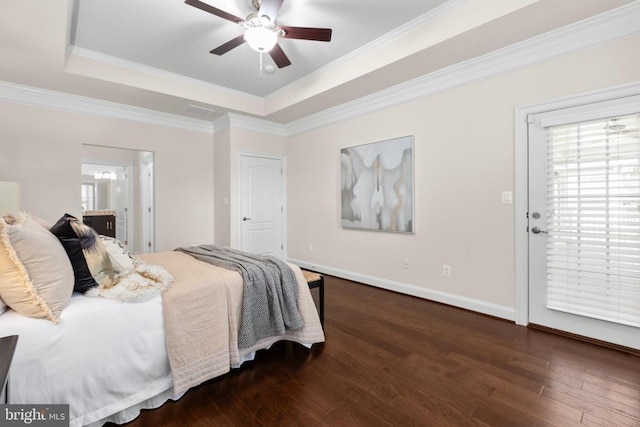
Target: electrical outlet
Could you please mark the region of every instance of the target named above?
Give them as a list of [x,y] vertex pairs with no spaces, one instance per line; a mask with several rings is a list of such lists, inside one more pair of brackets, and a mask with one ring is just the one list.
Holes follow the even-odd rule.
[[445,276],[450,277],[452,274],[452,270],[450,265],[448,265],[444,264],[443,266],[442,264],[442,275]]
[[409,269],[410,267],[410,260],[407,258],[406,257],[403,261],[403,268],[405,269]]
[[308,244],[308,250],[309,252],[313,252],[313,246],[312,244]]

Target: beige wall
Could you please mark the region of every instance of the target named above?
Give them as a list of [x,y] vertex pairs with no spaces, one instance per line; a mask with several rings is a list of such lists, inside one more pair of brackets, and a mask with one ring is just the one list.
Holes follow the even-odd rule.
[[233,198],[231,194],[230,168],[231,166],[231,135],[229,127],[219,131],[214,134],[214,189],[215,199],[214,203],[215,229],[215,244],[222,246],[231,246],[231,202]]
[[0,102],[0,180],[17,182],[21,184],[22,209],[54,222],[66,212],[77,216],[81,215],[81,143],[146,150],[155,152],[156,250],[171,250],[178,246],[213,241],[213,136],[209,134],[112,118],[99,117],[57,110],[32,107],[13,103]]
[[[501,192],[514,189],[514,108],[520,105],[557,98],[640,80],[640,57],[629,53],[640,51],[640,36],[623,40],[418,99],[399,106],[286,138],[231,127],[213,135],[122,120],[0,102],[0,180],[20,182],[24,209],[53,221],[65,212],[80,215],[80,164],[82,143],[155,151],[156,181],[156,250],[170,250],[177,246],[214,242],[236,247],[236,197],[237,163],[240,153],[268,154],[286,157],[288,210],[288,258],[338,275],[507,317],[514,311],[514,208],[501,203]],[[405,135],[415,135],[415,234],[407,235],[344,230],[340,227],[339,190],[339,148]],[[452,265],[452,277],[441,276],[442,264]],[[410,269],[403,269],[403,259],[409,259]]]
[[[423,296],[438,296],[442,300],[470,307],[486,304],[496,306],[498,311],[484,310],[509,318],[514,307],[514,205],[501,204],[501,192],[514,190],[514,108],[520,105],[562,97],[640,80],[640,56],[629,53],[640,51],[640,37],[635,37],[425,97],[399,106],[291,137],[288,141],[288,246],[291,259],[324,271]],[[409,235],[347,230],[340,227],[340,186],[339,153],[343,147],[378,141],[405,135],[415,135],[415,234]],[[443,277],[442,264],[452,265],[452,277]],[[403,269],[404,258],[410,259],[410,270]]]

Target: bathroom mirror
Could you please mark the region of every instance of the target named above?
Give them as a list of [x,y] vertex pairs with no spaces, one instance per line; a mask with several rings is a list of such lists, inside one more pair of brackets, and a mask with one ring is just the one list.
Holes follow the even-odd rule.
[[155,248],[154,219],[154,187],[153,183],[154,171],[154,153],[149,151],[99,146],[82,144],[82,175],[81,186],[83,222],[93,228],[100,234],[114,237],[122,242],[131,253],[153,252]]

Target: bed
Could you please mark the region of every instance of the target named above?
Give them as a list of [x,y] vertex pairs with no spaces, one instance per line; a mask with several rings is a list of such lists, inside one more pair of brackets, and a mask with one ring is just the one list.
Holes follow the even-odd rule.
[[8,383],[8,403],[33,404],[70,404],[70,426],[101,425],[109,421],[121,424],[134,419],[142,409],[155,408],[170,399],[179,399],[188,389],[214,377],[222,375],[254,357],[256,351],[269,348],[275,342],[286,339],[309,347],[324,340],[324,335],[314,303],[303,275],[297,266],[291,265],[297,287],[297,305],[305,326],[296,330],[288,330],[281,334],[263,337],[250,346],[239,348],[238,334],[242,311],[243,281],[238,272],[205,263],[185,253],[169,251],[142,255],[143,263],[164,267],[174,280],[162,293],[142,302],[123,302],[106,298],[87,296],[75,291],[57,315],[57,323],[45,319],[29,317],[8,308],[0,317],[0,336],[20,335]]

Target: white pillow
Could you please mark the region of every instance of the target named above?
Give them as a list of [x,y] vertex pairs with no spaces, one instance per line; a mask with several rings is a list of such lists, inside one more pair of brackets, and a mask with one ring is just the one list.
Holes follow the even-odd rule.
[[49,231],[25,214],[17,214],[12,220],[12,224],[7,223],[4,218],[0,220],[0,296],[9,307],[26,316],[36,318],[45,318],[57,323],[60,314],[69,301],[73,290],[74,274],[68,256],[58,239]]
[[102,242],[117,273],[130,270],[134,267],[134,261],[128,250],[126,248],[120,241],[114,238],[102,235],[99,235],[100,239]]

